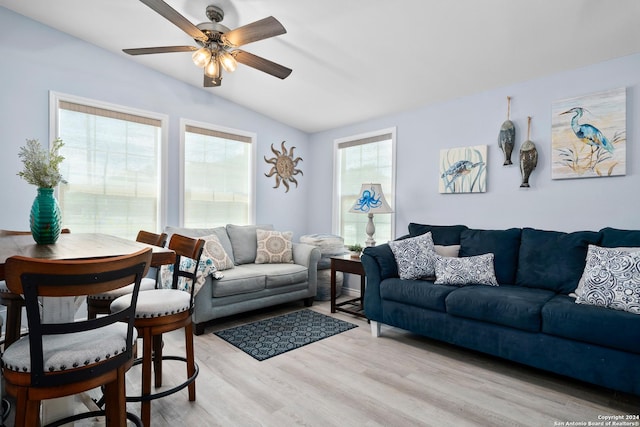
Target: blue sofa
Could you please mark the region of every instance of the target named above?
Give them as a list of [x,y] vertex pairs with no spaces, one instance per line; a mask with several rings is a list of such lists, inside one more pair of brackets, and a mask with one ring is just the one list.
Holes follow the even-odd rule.
[[418,334],[622,392],[640,395],[640,314],[591,305],[577,304],[572,296],[583,274],[589,244],[607,247],[640,247],[640,231],[634,231],[605,228],[597,232],[589,231],[568,233],[527,228],[514,228],[506,230],[474,230],[462,225],[452,226],[433,226],[411,223],[408,238],[430,232],[435,245],[458,249],[460,258],[493,252],[495,276],[500,286],[473,285],[457,286],[434,284],[434,280],[423,279],[409,280],[399,278],[396,260],[389,244],[366,248],[361,257],[367,280],[364,302],[365,315],[371,322],[372,334],[379,337],[381,324],[397,327]]

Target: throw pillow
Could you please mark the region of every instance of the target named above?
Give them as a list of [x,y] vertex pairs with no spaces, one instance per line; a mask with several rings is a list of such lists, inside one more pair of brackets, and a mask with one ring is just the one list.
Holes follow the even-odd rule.
[[202,256],[212,260],[216,270],[221,271],[234,268],[233,262],[224,248],[219,238],[215,233],[211,235],[202,237],[205,242]]
[[[201,259],[197,267],[196,280],[194,294],[195,295],[204,284],[208,275],[214,273],[216,269],[212,259],[201,256]],[[160,287],[166,289],[171,289],[173,284],[173,280],[174,264],[162,265],[160,269]],[[196,267],[194,259],[183,257],[180,260],[180,269],[184,271],[189,271],[193,272]],[[177,289],[190,292],[190,282],[184,277],[179,277]]]
[[285,232],[273,231],[258,229],[256,230],[257,238],[257,249],[255,261],[256,264],[275,263],[293,263],[292,248],[292,242],[293,232],[289,231]]
[[437,257],[435,265],[435,273],[436,277],[435,284],[454,285],[458,286],[476,284],[492,286],[498,286],[494,268],[494,254],[488,252],[488,254],[466,257]]
[[168,240],[169,242],[173,234],[180,234],[185,236],[202,238],[214,234],[217,236],[225,251],[229,256],[233,263],[233,249],[227,232],[226,227],[222,226],[213,228],[189,228],[181,227],[165,226],[164,230],[168,235]]
[[458,257],[461,245],[440,245],[434,244],[434,248],[437,254],[441,256],[450,257]]
[[[588,270],[585,265],[585,269],[577,287],[574,292],[568,295],[576,299],[578,296],[582,296],[583,293],[585,280],[587,279],[588,274]],[[616,247],[615,249],[622,251],[629,252],[636,252],[640,251],[640,247]],[[587,254],[588,259],[589,254]]]
[[434,268],[437,255],[434,248],[431,232],[411,238],[388,242],[398,266],[398,271],[400,279],[416,279],[424,277],[433,277],[435,272]]
[[586,276],[581,296],[576,299],[576,303],[600,306],[625,311],[636,314],[640,314],[640,252],[632,252],[611,248],[606,248],[590,245],[588,251],[585,269]]

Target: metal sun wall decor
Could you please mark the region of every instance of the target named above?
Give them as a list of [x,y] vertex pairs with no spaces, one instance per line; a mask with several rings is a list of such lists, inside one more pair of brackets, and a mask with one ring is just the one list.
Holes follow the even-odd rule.
[[285,193],[290,190],[289,182],[291,182],[298,186],[298,182],[294,177],[294,175],[303,175],[302,171],[296,168],[298,162],[304,160],[300,157],[294,158],[293,153],[296,147],[294,146],[287,150],[285,146],[286,141],[282,141],[281,146],[281,152],[274,148],[273,143],[271,146],[271,151],[277,156],[269,159],[264,156],[265,163],[266,162],[273,165],[269,173],[265,173],[265,177],[271,177],[275,175],[276,185],[272,188],[279,188],[281,181],[285,188],[286,188]]
[[439,193],[465,193],[486,192],[486,169],[487,145],[473,146],[440,150],[440,170]]
[[552,179],[582,178],[626,175],[626,88],[618,88],[611,90],[554,102],[552,108]]

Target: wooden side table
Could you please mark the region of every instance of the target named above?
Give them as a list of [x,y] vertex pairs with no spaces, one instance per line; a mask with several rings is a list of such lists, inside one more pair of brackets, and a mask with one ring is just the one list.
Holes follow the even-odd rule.
[[[366,317],[364,313],[365,273],[360,258],[352,258],[350,255],[331,257],[331,313],[338,311],[344,312],[361,317]],[[337,271],[360,275],[360,297],[336,303],[336,273]]]

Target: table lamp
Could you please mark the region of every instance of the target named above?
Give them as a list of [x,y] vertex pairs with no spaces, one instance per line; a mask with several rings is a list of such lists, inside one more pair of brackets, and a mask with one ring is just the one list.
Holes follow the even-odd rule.
[[368,238],[366,241],[366,247],[375,246],[375,241],[373,237],[375,233],[375,228],[373,220],[373,213],[393,213],[393,211],[387,202],[382,191],[381,184],[376,184],[364,183],[362,186],[357,200],[349,211],[351,213],[362,213],[368,215],[368,222],[366,227],[366,231]]

